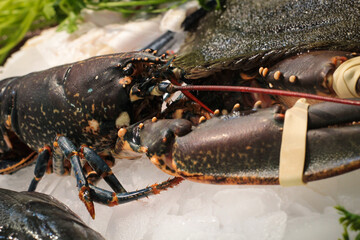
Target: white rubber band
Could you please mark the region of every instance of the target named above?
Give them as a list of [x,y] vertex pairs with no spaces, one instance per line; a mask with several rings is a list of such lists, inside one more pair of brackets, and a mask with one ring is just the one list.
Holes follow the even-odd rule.
[[306,140],[308,113],[308,108],[309,104],[305,102],[307,100],[303,98],[298,100],[292,108],[286,111],[283,129],[281,149],[280,152],[279,179],[280,185],[284,186],[288,186],[303,185],[303,175],[305,159],[306,147]]
[[337,95],[341,98],[347,98],[360,97],[360,95],[356,91],[356,87],[358,80],[359,82],[360,74],[360,57],[355,57],[353,58],[348,60],[341,64],[335,71],[333,75],[333,88]]

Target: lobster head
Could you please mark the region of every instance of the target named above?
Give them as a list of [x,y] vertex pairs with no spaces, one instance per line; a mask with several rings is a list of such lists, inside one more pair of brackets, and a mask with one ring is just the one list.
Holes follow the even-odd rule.
[[[169,71],[164,57],[156,57],[151,49],[146,51],[121,53],[95,57],[72,64],[68,68],[64,78],[64,86],[66,97],[71,104],[83,110],[90,109],[91,113],[95,116],[107,119],[112,119],[124,111],[136,115],[140,118],[144,117],[144,113],[134,113],[143,111],[139,109],[140,103],[134,103],[141,99],[155,102],[157,111],[161,106],[162,99],[155,96],[162,96],[168,84],[163,82],[167,77]],[[146,114],[150,114],[148,109]],[[150,111],[154,112],[155,108]]]

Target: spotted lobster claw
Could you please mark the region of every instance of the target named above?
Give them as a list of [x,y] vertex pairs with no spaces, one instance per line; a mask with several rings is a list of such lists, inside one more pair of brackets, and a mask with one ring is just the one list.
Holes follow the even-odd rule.
[[327,94],[344,98],[352,98],[360,96],[360,83],[359,79],[360,69],[360,58],[357,53],[352,53],[341,51],[314,51],[294,56],[283,60],[274,65],[269,68],[260,67],[259,73],[271,88],[307,92],[315,94]]
[[134,152],[145,153],[150,157],[151,162],[167,173],[176,176],[176,173],[171,165],[172,163],[172,154],[173,146],[177,138],[178,137],[186,135],[191,131],[192,125],[190,121],[183,119],[168,119],[158,120],[154,117],[152,120],[148,120],[143,123],[133,125],[125,129],[120,129],[119,133],[119,137],[116,144],[114,152],[118,154],[125,150],[136,151]]
[[[266,109],[259,109],[248,115],[236,111],[230,115],[212,118],[191,129],[191,123],[184,119],[170,120],[146,121],[142,124],[137,124],[128,128],[120,134],[117,144],[117,152],[125,149],[140,152],[145,152],[154,164],[166,173],[182,177],[189,180],[206,183],[221,184],[279,184],[279,159],[282,137],[284,114],[277,107]],[[352,122],[360,120],[360,109],[355,106],[343,105],[332,103],[323,103],[310,106],[308,115],[309,119],[306,144],[306,156],[303,177],[303,182],[313,181],[341,174],[355,169],[360,168],[360,125]],[[328,128],[336,123],[337,128]]]

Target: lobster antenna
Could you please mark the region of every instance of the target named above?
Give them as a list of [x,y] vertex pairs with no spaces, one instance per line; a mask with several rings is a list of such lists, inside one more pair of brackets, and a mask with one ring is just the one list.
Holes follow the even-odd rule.
[[179,90],[180,91],[187,97],[197,103],[207,111],[211,113],[212,114],[214,114],[214,111],[213,111],[198,99],[195,96],[185,89],[186,90],[179,89],[172,91],[174,88],[175,87],[182,87],[178,81],[173,77],[170,77],[171,84],[169,89],[169,93],[175,92]]
[[[165,64],[160,67],[159,69],[167,69],[172,63],[175,58],[175,56],[172,57],[168,60],[167,60]],[[165,56],[164,54],[163,56]]]
[[360,101],[356,100],[344,99],[329,97],[321,96],[313,94],[297,92],[283,90],[271,89],[258,88],[254,87],[234,86],[225,86],[203,85],[199,86],[197,85],[177,86],[173,85],[171,91],[210,91],[217,91],[238,92],[261,93],[266,94],[286,96],[304,98],[337,103],[343,104],[360,106]]

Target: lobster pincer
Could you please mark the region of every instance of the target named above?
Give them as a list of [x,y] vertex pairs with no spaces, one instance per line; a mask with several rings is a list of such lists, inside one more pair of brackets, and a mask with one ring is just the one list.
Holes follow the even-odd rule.
[[165,172],[177,176],[175,171],[169,165],[168,160],[171,159],[172,149],[175,142],[175,138],[178,136],[183,136],[187,134],[191,131],[192,125],[190,121],[183,119],[166,119],[158,120],[154,118],[143,123],[133,125],[125,129],[120,129],[118,135],[119,137],[115,146],[114,151],[115,155],[127,150],[133,151],[141,153],[146,153],[150,158],[151,162]]
[[[140,129],[139,124],[128,128],[125,134],[118,139],[117,146],[118,152],[122,149],[132,149],[136,151],[146,148],[146,153],[152,162],[166,173],[193,181],[216,184],[279,184],[279,162],[282,139],[284,116],[284,111],[282,107],[277,106],[269,109],[259,109],[246,112],[235,111],[231,114],[218,117],[216,116],[190,129],[187,125],[192,124],[186,120],[158,120],[157,122],[145,121]],[[338,175],[356,169],[360,167],[360,125],[356,122],[360,120],[360,107],[331,103],[322,103],[310,106],[308,114],[308,129],[306,139],[306,150],[305,163],[302,181],[307,182]],[[172,125],[180,122],[184,122],[182,126],[183,134],[175,134],[181,130],[174,131]],[[152,139],[155,135],[159,137],[155,145]],[[161,134],[168,131],[172,134]],[[161,125],[163,130],[158,130]]]

